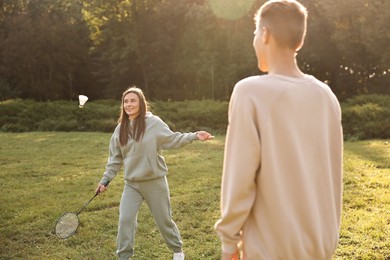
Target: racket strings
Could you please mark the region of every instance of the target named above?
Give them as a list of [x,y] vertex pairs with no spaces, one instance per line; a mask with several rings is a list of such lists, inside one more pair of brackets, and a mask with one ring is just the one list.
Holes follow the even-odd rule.
[[70,236],[75,233],[77,229],[79,224],[79,220],[77,214],[73,213],[65,213],[57,222],[55,229],[56,235],[60,238],[66,238]]

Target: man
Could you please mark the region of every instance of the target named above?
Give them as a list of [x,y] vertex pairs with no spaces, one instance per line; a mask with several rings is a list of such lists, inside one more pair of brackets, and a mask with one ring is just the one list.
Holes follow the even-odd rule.
[[342,199],[342,148],[343,142],[340,105],[337,99],[328,86],[309,75],[303,73],[296,64],[296,52],[302,47],[306,31],[307,10],[298,2],[290,0],[267,1],[255,15],[256,27],[253,45],[257,56],[259,69],[268,74],[244,79],[236,84],[231,97],[229,109],[229,121],[225,149],[221,197],[221,219],[217,221],[215,228],[222,241],[222,259],[237,259],[240,254],[245,260],[274,259],[331,259],[338,245]]

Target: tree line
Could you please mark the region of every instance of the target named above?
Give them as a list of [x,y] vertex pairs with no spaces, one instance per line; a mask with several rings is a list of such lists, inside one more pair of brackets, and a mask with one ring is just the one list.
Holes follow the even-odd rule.
[[[150,100],[171,100],[204,99],[227,100],[235,83],[243,77],[259,74],[256,58],[252,46],[255,12],[264,1],[243,0],[40,0],[0,0],[0,99],[17,98],[40,100],[71,100],[84,93],[94,99],[117,98],[127,86],[136,85],[142,88]],[[359,94],[389,94],[390,54],[390,34],[388,28],[390,21],[390,1],[378,0],[301,0],[309,12],[308,29],[305,45],[297,56],[299,64],[303,70],[328,83],[339,98],[343,99]]]

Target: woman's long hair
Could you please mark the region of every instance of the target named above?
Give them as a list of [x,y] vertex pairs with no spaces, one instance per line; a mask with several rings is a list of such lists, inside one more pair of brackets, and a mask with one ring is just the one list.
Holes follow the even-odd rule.
[[[136,141],[140,141],[144,134],[146,128],[145,119],[146,112],[148,111],[148,104],[142,90],[138,88],[133,86],[128,88],[127,90],[123,92],[121,105],[121,109],[120,116],[117,123],[120,123],[120,130],[119,137],[120,145],[123,146],[127,144],[129,137],[134,139]],[[137,95],[139,99],[139,106],[140,104],[139,114],[134,120],[132,127],[130,124],[130,120],[124,109],[124,100],[125,96],[130,93],[133,93]]]

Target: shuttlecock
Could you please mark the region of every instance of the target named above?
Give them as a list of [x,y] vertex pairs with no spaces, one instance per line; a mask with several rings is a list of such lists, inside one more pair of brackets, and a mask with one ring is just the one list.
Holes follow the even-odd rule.
[[79,107],[82,108],[83,108],[84,104],[87,102],[88,98],[87,96],[83,95],[79,95]]

